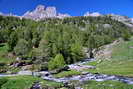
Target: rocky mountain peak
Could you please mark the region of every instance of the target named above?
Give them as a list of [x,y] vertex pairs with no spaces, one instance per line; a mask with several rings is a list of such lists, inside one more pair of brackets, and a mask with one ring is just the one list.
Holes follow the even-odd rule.
[[47,7],[46,10],[48,17],[56,17],[57,15],[56,7]]
[[41,20],[47,18],[61,18],[70,17],[70,15],[62,14],[58,14],[56,8],[56,7],[51,6],[53,7],[49,6],[51,7],[46,7],[42,5],[38,5],[35,10],[34,10],[30,12],[31,11],[26,12],[23,16],[23,18],[26,18],[36,20]]
[[45,6],[43,5],[38,5],[35,10],[36,11],[44,11],[45,10]]

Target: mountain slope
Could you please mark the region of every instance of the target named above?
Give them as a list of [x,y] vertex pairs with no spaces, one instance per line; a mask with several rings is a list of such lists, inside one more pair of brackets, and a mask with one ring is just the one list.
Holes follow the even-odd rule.
[[[132,32],[131,28],[121,22],[120,22],[116,20],[112,20],[110,16],[102,16],[94,17],[90,16],[86,17],[74,17],[61,19],[55,18],[48,18],[40,21],[36,21],[27,19],[21,19],[14,17],[6,16],[0,16],[0,42],[2,43],[6,43],[8,47],[7,52],[8,50],[7,54],[1,55],[4,60],[4,58],[8,59],[8,53],[11,53],[15,59],[16,58],[18,57],[21,59],[28,59],[30,58],[33,63],[38,63],[38,62],[42,65],[44,64],[42,63],[47,63],[51,60],[57,57],[55,56],[61,54],[61,58],[65,61],[66,64],[70,64],[83,59],[84,58],[86,58],[84,48],[86,48],[90,55],[87,57],[93,57],[93,53],[92,50],[100,47],[106,44],[108,44],[119,38],[123,38],[125,40],[129,40],[132,34]],[[49,63],[51,63],[54,65],[53,61]],[[47,68],[49,66],[46,66],[46,70]],[[52,67],[55,68],[57,67]]]

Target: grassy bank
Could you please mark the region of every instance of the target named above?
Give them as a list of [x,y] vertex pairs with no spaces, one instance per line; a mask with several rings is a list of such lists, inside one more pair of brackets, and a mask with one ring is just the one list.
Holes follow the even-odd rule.
[[91,69],[87,70],[87,71],[95,73],[99,73],[110,74],[117,75],[126,76],[133,77],[133,39],[132,39],[129,41],[122,42],[116,46],[113,47],[112,54],[112,58],[108,60],[100,59],[103,61],[99,62],[99,60],[97,60],[93,62],[88,63],[87,65],[91,65],[96,66],[96,69]]
[[82,74],[78,71],[74,70],[69,70],[71,71],[63,71],[59,73],[54,75],[56,78],[67,77],[69,77],[74,75],[78,75]]
[[8,47],[6,43],[2,43],[4,44],[0,44],[0,63],[4,63],[7,64],[13,62],[15,59],[13,57],[9,58],[8,55]]
[[100,82],[92,81],[88,81],[84,86],[83,84],[83,89],[133,89],[133,85],[130,85],[119,82],[115,81],[108,81]]
[[45,86],[50,87],[54,87],[52,88],[56,87],[60,87],[63,85],[61,83],[57,83],[49,81],[46,81],[36,77],[28,76],[17,76],[13,77],[7,77],[3,79],[5,80],[6,78],[6,82],[3,82],[3,85],[2,83],[1,85],[2,80],[2,78],[0,78],[1,81],[0,82],[1,87],[0,85],[0,89],[29,89],[32,85],[34,82],[39,81],[40,81],[40,82],[42,86],[43,87],[47,87]]

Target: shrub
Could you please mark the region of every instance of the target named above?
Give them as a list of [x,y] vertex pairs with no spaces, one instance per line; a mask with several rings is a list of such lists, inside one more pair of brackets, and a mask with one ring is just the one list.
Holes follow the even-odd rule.
[[126,30],[123,35],[122,35],[124,40],[127,41],[129,40],[131,36],[130,33],[129,34]]
[[8,81],[8,79],[6,78],[0,78],[0,87]]
[[44,71],[48,70],[48,63],[45,63],[41,64],[41,71]]
[[71,49],[71,53],[73,61],[74,62],[76,62],[82,59],[84,55],[82,51],[82,45],[79,43],[74,43],[76,44],[72,44]]
[[66,64],[65,63],[64,58],[62,54],[57,54],[55,58],[50,60],[48,64],[49,71],[50,70],[51,70],[62,67]]
[[9,51],[13,51],[13,48],[16,46],[18,38],[16,33],[14,32],[13,31],[10,35],[7,43],[8,43]]
[[14,49],[16,55],[18,55],[23,56],[27,54],[29,50],[29,46],[27,41],[23,39],[20,39],[17,44],[15,48]]

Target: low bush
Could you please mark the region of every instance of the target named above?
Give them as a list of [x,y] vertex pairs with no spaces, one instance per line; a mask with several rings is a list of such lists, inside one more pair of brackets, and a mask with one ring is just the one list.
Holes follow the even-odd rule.
[[48,64],[49,71],[50,70],[51,70],[62,67],[66,64],[65,63],[64,58],[62,54],[57,54],[55,58],[50,60]]
[[0,89],[1,87],[1,86],[7,82],[9,80],[6,78],[0,78]]

